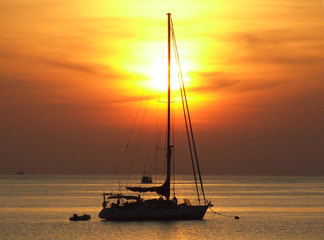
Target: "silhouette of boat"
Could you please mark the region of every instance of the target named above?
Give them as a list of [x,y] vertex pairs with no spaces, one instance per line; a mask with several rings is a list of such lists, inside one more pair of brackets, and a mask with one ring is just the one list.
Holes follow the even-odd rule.
[[86,214],[79,216],[77,214],[73,214],[73,215],[74,216],[70,217],[70,221],[85,221],[91,219],[91,216]]
[[[171,105],[171,83],[170,79],[171,37],[173,43],[174,51],[178,67],[180,64],[176,44],[173,23],[171,17],[171,13],[167,13],[168,23],[168,89],[167,93],[168,97],[167,106],[167,136],[166,159],[167,166],[166,171],[166,179],[161,186],[147,187],[126,187],[128,190],[139,193],[144,192],[154,192],[158,194],[159,198],[144,199],[139,195],[136,196],[110,193],[103,193],[103,208],[99,214],[99,218],[114,221],[135,221],[158,220],[164,220],[168,221],[177,220],[198,220],[203,218],[207,210],[212,204],[206,200],[201,176],[196,148],[191,123],[184,83],[182,78],[182,85],[180,89],[186,125],[187,135],[190,152],[191,163],[193,168],[195,184],[198,201],[198,205],[192,205],[189,199],[183,199],[183,203],[178,203],[176,196],[170,199],[171,166],[172,156],[174,145],[171,145],[171,119],[170,115]],[[198,180],[196,174],[198,175],[199,181]]]
[[146,174],[146,172],[145,170],[141,180],[141,183],[145,184],[149,184],[153,183],[153,181],[151,175],[152,174]]

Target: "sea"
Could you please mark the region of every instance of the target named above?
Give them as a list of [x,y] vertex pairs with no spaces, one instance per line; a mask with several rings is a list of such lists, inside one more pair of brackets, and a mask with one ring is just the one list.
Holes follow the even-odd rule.
[[[110,239],[234,239],[242,240],[265,239],[318,239],[324,239],[324,176],[218,176],[209,175],[204,177],[206,198],[213,203],[212,210],[208,210],[203,220],[180,221],[112,222],[99,219],[98,214],[102,207],[102,193],[118,188],[120,184],[117,176],[111,175],[106,176],[96,175],[0,175],[0,240],[19,240],[24,239],[33,240],[76,239],[80,240],[87,239],[103,240]],[[195,188],[190,188],[193,182],[192,176],[184,175],[175,186],[179,201],[183,198],[195,199]],[[68,220],[74,213],[91,215],[91,219],[87,221],[72,222]],[[141,175],[130,176],[129,183],[139,185]],[[193,203],[198,200],[191,200]]]

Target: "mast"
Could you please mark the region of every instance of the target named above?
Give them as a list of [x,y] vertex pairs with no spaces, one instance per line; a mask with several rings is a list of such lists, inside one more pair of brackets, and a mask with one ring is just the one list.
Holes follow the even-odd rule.
[[[169,192],[170,190],[170,177],[171,161],[172,149],[170,141],[171,137],[170,134],[171,130],[170,113],[171,103],[170,105],[171,99],[171,83],[170,79],[171,77],[170,72],[171,64],[170,66],[171,58],[171,45],[170,47],[171,37],[170,25],[171,19],[171,13],[167,13],[168,19],[168,108],[167,113],[168,111],[167,122],[167,178],[166,183],[168,184]],[[168,201],[169,200],[169,196],[167,196]]]
[[168,201],[170,198],[171,168],[172,153],[171,136],[171,71],[171,36],[173,43],[175,58],[176,62],[179,68],[182,85],[180,83],[180,89],[183,107],[184,115],[186,126],[187,135],[189,147],[193,170],[197,193],[199,204],[200,206],[199,190],[196,177],[196,173],[194,160],[192,151],[194,151],[195,158],[200,181],[201,189],[205,204],[206,202],[203,186],[200,170],[199,166],[197,153],[194,139],[189,110],[183,78],[182,73],[180,67],[180,63],[179,58],[174,31],[173,25],[171,17],[171,13],[167,13],[168,19],[168,40],[168,85],[167,118],[167,152],[166,156],[167,164],[167,173],[165,182],[161,186],[155,187],[130,187],[126,186],[127,189],[136,192],[155,192],[160,195],[165,197]]

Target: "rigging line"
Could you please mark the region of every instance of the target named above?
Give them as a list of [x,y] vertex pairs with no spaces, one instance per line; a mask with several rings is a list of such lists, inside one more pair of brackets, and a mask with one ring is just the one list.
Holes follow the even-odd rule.
[[[181,70],[180,68],[181,79],[182,81],[183,90],[186,106],[189,123],[191,135],[193,145],[196,161],[197,168],[199,176],[200,184],[201,184],[201,188],[204,200],[205,205],[206,203],[205,195],[204,191],[202,179],[199,164],[197,152],[196,146],[193,133],[191,120],[189,110],[187,98],[184,84],[183,77]],[[177,48],[176,40],[174,30],[173,31],[174,39],[174,43],[176,47],[177,58],[179,62],[179,66],[180,65],[180,61]],[[172,30],[173,28],[173,22],[171,22],[172,26]]]
[[127,180],[127,186],[128,184],[131,172],[133,167],[134,161],[135,160],[138,149],[138,145],[141,133],[143,128],[144,118],[146,113],[147,107],[150,97],[151,87],[148,91],[148,93],[146,99],[146,103],[144,108],[144,112],[142,118],[139,131],[138,132],[137,138],[135,146],[134,155],[133,153],[133,158],[132,158],[129,170]]
[[159,102],[157,102],[155,130],[153,134],[155,136],[152,142],[153,145],[155,140],[155,160],[154,164],[155,166],[154,170],[155,176],[155,185],[157,182],[157,175],[159,174],[160,176],[160,172],[158,173],[158,170],[157,163],[160,156],[158,149],[159,150],[165,150],[165,148],[159,146],[163,146],[162,142],[161,144],[161,139],[165,139],[166,138],[162,135],[165,133],[164,128],[165,128],[164,121],[161,120],[163,115],[163,120],[166,113],[164,112],[166,111],[161,103],[160,105]]
[[[152,168],[152,153],[154,148],[154,144],[156,144],[158,137],[158,119],[155,119],[155,118],[153,115],[150,119],[150,121],[146,124],[146,128],[147,128],[151,126],[155,131],[153,131],[153,134],[149,134],[151,138],[151,140],[148,144],[151,146],[147,148],[151,150],[146,151],[145,150],[146,154],[145,158],[143,155],[143,158],[145,165],[151,165]],[[159,111],[156,111],[157,118],[158,118],[159,114]],[[144,134],[143,137],[142,142],[144,142]],[[152,104],[153,104],[154,107],[154,101]]]
[[176,62],[178,67],[178,73],[180,89],[182,104],[184,116],[186,130],[189,148],[190,155],[193,171],[196,189],[197,193],[198,201],[200,204],[200,198],[198,186],[197,181],[195,166],[193,158],[192,149],[188,127],[187,115],[184,102],[183,91],[181,82],[180,78],[182,77],[182,74],[180,75],[181,70],[180,65],[178,53],[176,45],[176,41],[174,32],[173,23],[171,20],[171,27],[173,43],[174,50]]
[[[177,121],[175,120],[178,118],[175,118],[174,123],[174,133],[173,137],[175,138],[174,142],[176,147],[174,150],[175,154],[174,159],[178,159],[172,162],[176,163],[180,163],[176,166],[185,166],[183,159],[188,157],[187,156],[186,154],[183,154],[182,143],[181,145],[183,139],[180,138],[178,129],[179,125]],[[181,173],[178,175],[183,176],[184,176],[184,168],[182,167],[178,167],[177,170]],[[182,188],[177,188],[177,193]],[[175,168],[174,170],[174,175],[175,173]],[[181,192],[186,192],[184,191],[183,191]],[[179,178],[178,179],[179,181]]]
[[186,111],[184,103],[183,93],[181,81],[180,79],[181,77],[179,72],[181,71],[178,55],[178,52],[175,43],[176,43],[175,38],[174,30],[172,24],[172,32],[174,49],[176,62],[178,67],[178,73],[180,89],[182,104],[184,116],[185,123],[186,129],[187,137],[189,148],[193,171],[196,188],[198,198],[198,202],[200,202],[199,192],[197,182],[195,166],[193,158],[192,149],[189,133],[188,128],[188,124]]
[[158,148],[160,143],[159,138],[160,140],[160,134],[159,130],[160,124],[160,111],[163,111],[160,108],[160,104],[157,103],[157,107],[156,124],[156,130],[155,134],[156,136],[155,149],[155,153],[154,170],[154,182],[156,186],[157,176],[157,169],[158,153]]
[[[175,198],[175,167],[176,158],[177,160],[176,148],[173,147],[173,154],[172,169],[172,174],[173,182],[172,180],[173,186],[173,192]],[[173,107],[172,110],[172,125],[171,129],[172,133],[172,138],[173,146],[175,145],[175,138],[176,126],[175,121],[176,123],[175,111],[175,107]]]
[[228,217],[232,217],[230,218],[234,217],[234,219],[240,219],[239,216],[228,215],[222,214],[213,210],[210,206],[209,208],[213,213],[218,215]]
[[130,143],[131,138],[132,138],[135,127],[139,113],[144,97],[144,91],[143,91],[138,104],[134,120],[130,129],[129,134],[127,141],[127,143],[125,149],[121,155],[120,158],[120,164],[118,164],[117,171],[118,180],[118,184],[121,188],[121,176],[120,171],[123,172],[124,167],[125,167],[127,155]]
[[[159,128],[157,133],[158,135],[157,139],[158,141],[157,145],[163,146],[161,149],[161,147],[156,150],[162,150],[160,149],[166,150],[166,144],[167,135],[165,130],[167,127],[164,120],[164,116],[168,115],[167,114],[167,109],[161,104],[159,104],[160,108],[159,109],[159,125],[158,123]],[[164,162],[165,155],[163,155],[163,161],[161,161],[163,164],[163,170],[165,167],[165,160]],[[159,153],[158,157],[161,158],[161,156]],[[162,175],[161,171],[159,174]],[[163,173],[165,172],[163,171],[162,171]]]

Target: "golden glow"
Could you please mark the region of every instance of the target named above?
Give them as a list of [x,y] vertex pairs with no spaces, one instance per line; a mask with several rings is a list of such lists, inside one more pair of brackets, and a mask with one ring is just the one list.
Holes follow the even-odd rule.
[[153,63],[152,71],[151,75],[152,79],[152,86],[157,90],[166,90],[168,87],[168,75],[167,77],[168,70],[167,59],[160,58],[159,60]]
[[[81,161],[85,163],[97,159],[110,159],[111,163],[118,159],[117,146],[124,146],[126,139],[122,139],[123,134],[127,135],[141,100],[147,96],[147,90],[151,90],[150,104],[146,109],[153,122],[157,119],[153,112],[165,106],[167,79],[167,13],[171,11],[193,125],[198,141],[202,139],[203,153],[211,173],[246,173],[263,174],[258,170],[269,168],[269,172],[281,174],[280,168],[293,169],[289,174],[310,174],[298,169],[310,169],[306,163],[320,167],[322,137],[324,113],[323,108],[324,76],[323,60],[324,42],[323,1],[287,0],[248,0],[223,1],[207,0],[195,1],[173,0],[121,0],[117,1],[107,0],[84,1],[68,0],[43,1],[35,0],[1,0],[0,5],[1,12],[0,63],[0,124],[4,143],[5,163],[11,164],[6,173],[17,172],[16,166],[26,167],[25,171],[42,168],[54,173],[56,164],[58,172],[81,169],[84,164],[74,164]],[[179,97],[177,72],[173,62],[171,70],[172,76],[172,111],[180,117],[181,101]],[[35,159],[34,164],[21,165],[25,159]],[[270,163],[259,168],[255,166],[268,158]],[[291,159],[292,163],[283,165],[281,159]],[[223,163],[228,166],[227,170],[219,170]],[[310,156],[303,153],[312,153],[313,163],[309,162]],[[98,154],[93,155],[89,143]],[[323,174],[318,167],[315,174]],[[95,163],[86,166],[100,166]],[[279,165],[273,164],[277,158]],[[9,149],[22,149],[15,152]],[[44,159],[52,162],[48,165]]]
[[[130,102],[137,102],[144,89],[151,87],[158,95],[167,89],[167,18],[165,13],[171,10],[177,41],[182,70],[191,106],[198,106],[200,121],[206,121],[207,115],[212,127],[216,123],[229,123],[228,119],[242,119],[233,115],[251,111],[264,111],[260,108],[250,109],[256,103],[270,102],[274,104],[281,98],[267,92],[275,89],[278,96],[285,95],[288,90],[292,97],[306,91],[311,92],[321,86],[322,67],[320,62],[324,36],[322,14],[315,5],[309,5],[303,0],[287,0],[285,4],[278,1],[265,4],[255,0],[250,1],[238,0],[235,5],[224,2],[208,0],[202,2],[174,1],[158,1],[150,2],[138,0],[131,1],[123,0],[117,2],[99,0],[94,2],[58,1],[51,6],[35,4],[37,0],[19,0],[11,4],[4,0],[0,4],[1,9],[8,9],[2,17],[3,27],[0,42],[0,63],[3,68],[1,72],[2,79],[16,79],[25,83],[13,85],[30,86],[28,94],[35,94],[33,98],[26,97],[31,103],[46,102],[70,101],[74,104],[91,104],[105,102],[130,106]],[[120,123],[121,113],[110,111],[112,105],[105,105],[92,111],[97,116],[89,116],[92,122],[108,122]],[[171,68],[171,84],[173,89],[179,88],[176,67],[173,60]],[[305,86],[303,79],[318,79]],[[17,96],[23,96],[28,93],[15,89]],[[308,6],[307,16],[299,9]],[[44,85],[41,91],[37,90],[40,82]],[[232,124],[242,124],[242,120]],[[240,108],[237,112],[232,109]]]
[[[152,87],[157,90],[163,91],[167,90],[168,86],[168,67],[167,58],[159,58],[158,61],[153,62],[152,70],[151,74],[152,82]],[[171,88],[174,89],[179,89],[179,81],[180,73],[178,73],[178,68],[173,58],[171,61]],[[185,65],[181,62],[181,68],[183,76],[186,72],[185,68],[186,69]],[[187,83],[186,78],[183,78],[186,87]]]

